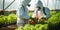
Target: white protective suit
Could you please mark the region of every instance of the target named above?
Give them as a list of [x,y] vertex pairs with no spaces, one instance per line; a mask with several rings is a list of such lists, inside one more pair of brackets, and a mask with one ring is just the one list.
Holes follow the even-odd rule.
[[[37,16],[37,18],[41,18],[38,16],[38,14],[40,11],[43,15],[43,10],[42,12],[43,8],[43,5],[41,1],[40,0],[36,3],[35,7],[35,11],[34,12],[32,17],[34,18],[34,16]],[[36,7],[40,7],[42,9],[37,10],[39,9],[37,8]]]
[[29,14],[29,12],[26,6],[28,5],[31,0],[21,0],[21,3],[17,11],[17,23],[18,27],[23,26],[25,26],[23,25],[28,22],[25,21],[30,18],[28,12]]
[[[43,3],[39,0],[36,4],[35,11],[34,12],[32,17],[34,18],[35,14],[36,15],[38,19],[44,17],[49,18],[50,16],[50,10],[48,8],[44,7],[43,8]],[[36,8],[38,6],[42,9],[38,10],[38,8]],[[43,11],[44,9],[45,11],[45,12]],[[46,13],[46,16],[45,14]],[[40,15],[41,15],[41,16],[40,17]]]

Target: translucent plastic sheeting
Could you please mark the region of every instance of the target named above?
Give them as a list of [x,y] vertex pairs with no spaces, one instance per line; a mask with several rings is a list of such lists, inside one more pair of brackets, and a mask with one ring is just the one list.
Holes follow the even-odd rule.
[[[20,0],[16,0],[5,10],[16,10],[18,7],[20,3]],[[10,4],[13,0],[5,0],[5,7]]]
[[3,0],[0,0],[0,10],[4,9],[3,8]]
[[[60,0],[49,0],[48,5],[48,7],[47,4],[47,0],[41,0],[43,4],[44,7],[47,7],[50,9],[56,9],[54,8],[59,9],[60,9]],[[15,0],[14,4],[13,2],[12,5],[11,5],[5,10],[17,10],[19,6],[20,2],[20,0]],[[37,1],[39,0],[31,0],[30,4],[32,5],[28,8],[31,9],[35,10],[34,9],[34,8],[36,1]],[[5,0],[5,7],[4,8],[5,8],[14,0]],[[0,10],[3,9],[3,4],[3,0],[0,0]]]

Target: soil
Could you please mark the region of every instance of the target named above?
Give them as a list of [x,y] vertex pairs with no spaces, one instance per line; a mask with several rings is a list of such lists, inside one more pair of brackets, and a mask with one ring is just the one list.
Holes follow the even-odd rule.
[[15,30],[17,27],[17,25],[11,25],[4,27],[0,28],[0,30]]

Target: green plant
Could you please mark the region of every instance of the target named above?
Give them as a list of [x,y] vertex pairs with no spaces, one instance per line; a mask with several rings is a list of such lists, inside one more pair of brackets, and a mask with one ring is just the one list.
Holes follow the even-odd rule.
[[[22,29],[25,30],[48,30],[48,24],[37,24],[34,26],[35,25],[26,24]],[[18,30],[21,30],[21,27],[20,29]],[[16,28],[16,30],[17,30],[17,29]]]
[[8,16],[2,15],[0,17],[0,25],[6,25],[17,21],[17,16],[14,14],[9,14]]
[[49,30],[58,30],[60,27],[60,12],[57,13],[50,18],[49,18],[47,22],[48,22]]

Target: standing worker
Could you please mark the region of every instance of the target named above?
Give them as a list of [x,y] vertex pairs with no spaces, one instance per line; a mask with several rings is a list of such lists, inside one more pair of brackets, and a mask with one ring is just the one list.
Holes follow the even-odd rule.
[[18,28],[21,27],[23,27],[27,22],[29,18],[30,18],[28,13],[29,13],[27,8],[27,4],[28,6],[31,0],[21,0],[21,3],[17,11],[17,24]]

